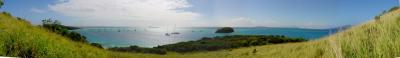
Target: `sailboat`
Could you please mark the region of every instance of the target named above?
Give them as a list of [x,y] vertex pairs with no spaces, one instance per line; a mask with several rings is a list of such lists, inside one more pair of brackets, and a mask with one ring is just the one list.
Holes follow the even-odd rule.
[[175,34],[180,34],[180,33],[175,31],[176,25],[175,26],[173,29],[173,32],[169,33],[168,30],[168,26],[167,29],[167,33],[164,34],[167,36],[169,36]]
[[175,25],[172,33],[170,34],[180,34],[180,33],[175,31],[176,25]]
[[167,33],[165,33],[165,36],[170,36],[169,32],[168,34],[169,30],[168,32],[168,27],[166,27],[167,31]]
[[170,36],[170,34],[169,33],[165,33],[166,36]]

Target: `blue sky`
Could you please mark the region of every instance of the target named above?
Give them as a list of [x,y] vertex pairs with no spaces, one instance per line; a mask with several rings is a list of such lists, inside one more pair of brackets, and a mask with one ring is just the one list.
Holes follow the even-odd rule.
[[383,11],[398,5],[397,0],[147,0],[73,0],[5,0],[5,4],[1,10],[9,12],[16,16],[28,19],[30,21],[35,24],[40,23],[40,20],[47,18],[53,18],[62,21],[63,24],[77,26],[169,26],[173,25],[182,26],[202,26],[210,27],[221,26],[244,27],[264,26],[273,27],[289,27],[312,28],[328,28],[346,25],[352,25],[361,23],[369,20]]

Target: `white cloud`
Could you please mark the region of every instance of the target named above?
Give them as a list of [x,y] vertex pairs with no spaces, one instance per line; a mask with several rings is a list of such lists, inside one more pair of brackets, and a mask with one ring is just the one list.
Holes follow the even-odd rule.
[[328,24],[314,22],[307,22],[302,24],[296,25],[300,28],[305,28],[318,29],[325,29],[330,27],[327,25]]
[[258,26],[273,27],[285,27],[285,24],[283,24],[276,20],[266,20],[268,19],[262,20],[258,19],[254,19],[247,17],[235,17],[237,18],[223,19],[216,20],[216,22],[213,22],[218,24],[215,26],[223,27],[227,26],[234,27],[254,27]]
[[45,13],[47,11],[45,10],[36,8],[32,8],[29,10],[35,13]]
[[325,23],[311,22],[294,22],[280,21],[277,19],[272,20],[268,19],[261,20],[259,19],[254,19],[246,17],[236,17],[238,18],[224,19],[220,19],[215,21],[217,22],[213,22],[211,23],[216,23],[216,26],[221,27],[227,27],[225,26],[232,27],[254,27],[258,26],[271,27],[287,27],[294,28],[292,27],[303,28],[320,29],[329,28],[328,25],[324,24]]
[[[186,22],[194,20],[201,15],[194,12],[192,12],[183,10],[184,8],[188,8],[192,6],[185,0],[117,0],[119,1],[113,0],[61,0],[56,3],[57,4],[49,5],[49,9],[55,12],[59,13],[82,20],[82,23],[88,24],[97,25],[106,23],[112,25],[154,25],[177,24],[183,24]],[[118,22],[116,23],[112,24],[114,23],[112,22]]]
[[[195,12],[187,11],[183,9],[193,7],[187,0],[116,0],[57,0],[56,3],[48,6],[50,10],[67,16],[72,17],[73,20],[68,21],[66,25],[89,26],[171,26],[175,25],[180,26],[200,26],[204,27],[215,26],[221,27],[225,26],[238,27],[252,27],[256,26],[277,27],[289,27],[312,28],[324,28],[325,25],[318,23],[287,22],[276,19],[262,18],[255,19],[247,17],[236,17],[225,19],[213,18],[209,19],[205,19],[199,20],[198,18],[202,16]],[[30,11],[38,13],[46,12],[45,10],[34,8]]]
[[217,26],[222,26],[237,27],[248,27],[255,26],[255,22],[249,18],[245,17],[239,17],[237,18],[227,19],[219,20],[215,23],[217,23]]

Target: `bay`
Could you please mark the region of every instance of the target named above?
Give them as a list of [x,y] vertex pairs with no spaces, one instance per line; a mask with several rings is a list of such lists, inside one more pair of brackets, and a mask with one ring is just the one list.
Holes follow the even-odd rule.
[[[151,27],[142,28],[136,27],[85,27],[80,29],[74,30],[72,31],[76,31],[87,37],[87,40],[92,43],[99,43],[103,45],[105,47],[124,47],[132,45],[136,45],[142,47],[153,47],[161,45],[177,43],[177,42],[190,41],[198,40],[204,37],[224,36],[229,35],[282,35],[290,37],[300,38],[304,38],[310,40],[321,38],[321,37],[329,35],[330,31],[329,29],[312,29],[290,28],[280,28],[258,27],[241,27],[234,28],[236,32],[232,33],[215,33],[215,31],[219,28],[213,27],[191,27],[173,28]],[[169,34],[169,36],[166,35],[166,33],[170,33],[172,32],[178,32],[181,34]]]

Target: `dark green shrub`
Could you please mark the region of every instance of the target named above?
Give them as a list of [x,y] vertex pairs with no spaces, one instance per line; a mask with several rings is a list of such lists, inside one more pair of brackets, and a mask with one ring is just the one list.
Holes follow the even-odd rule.
[[62,25],[61,26],[61,22],[57,20],[47,19],[43,20],[42,19],[42,23],[41,27],[45,28],[51,31],[61,35],[69,38],[74,41],[86,43],[88,42],[86,39],[86,37],[77,32],[71,31],[68,30],[75,29],[77,28],[75,27],[70,27]]
[[257,53],[257,50],[255,49],[253,49],[252,53]]
[[380,18],[380,16],[375,16],[375,20],[379,20]]
[[107,49],[112,51],[127,52],[131,52],[142,53],[146,53],[157,54],[164,55],[168,53],[166,51],[161,49],[147,48],[137,47],[139,46],[133,45],[135,46],[123,47],[114,47]]
[[16,19],[22,21],[26,23],[31,24],[30,22],[25,19],[18,17],[16,17]]
[[103,49],[102,45],[98,43],[91,43],[90,45]]
[[398,7],[394,7],[392,8],[387,12],[391,12],[396,10],[400,8]]
[[3,0],[0,0],[0,8],[4,5]]

